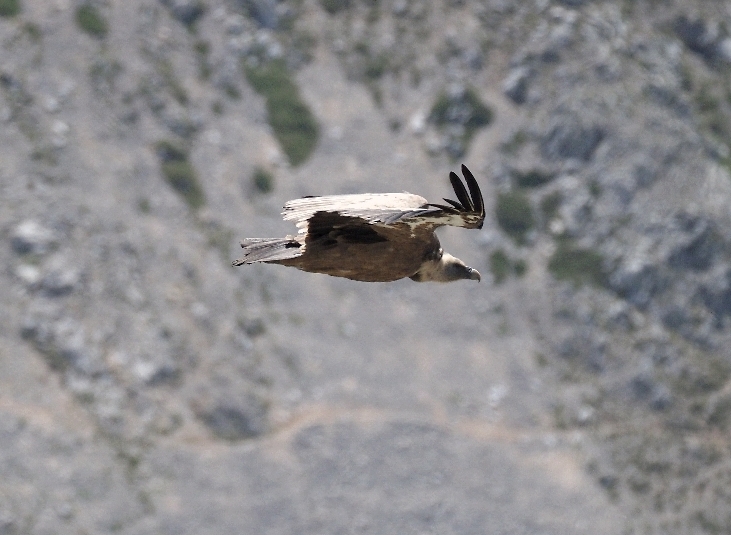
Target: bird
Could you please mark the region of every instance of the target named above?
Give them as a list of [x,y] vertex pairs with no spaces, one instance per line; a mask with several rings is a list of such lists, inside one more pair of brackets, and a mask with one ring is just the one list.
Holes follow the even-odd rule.
[[424,197],[409,193],[376,193],[316,196],[309,196],[289,201],[284,206],[282,214],[285,221],[294,221],[299,230],[297,235],[280,238],[249,238],[242,241],[243,257],[232,262],[233,266],[258,263],[280,264],[306,271],[366,282],[388,282],[406,278],[419,282],[448,282],[462,280],[481,280],[480,272],[443,250],[434,229],[446,225],[481,230],[485,217],[484,201],[477,181],[466,165],[461,165],[464,183],[454,171],[448,177],[458,200],[444,199],[446,204],[429,203]]

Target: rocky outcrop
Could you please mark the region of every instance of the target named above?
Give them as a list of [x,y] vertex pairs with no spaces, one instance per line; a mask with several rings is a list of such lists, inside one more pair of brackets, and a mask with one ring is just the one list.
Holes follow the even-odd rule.
[[[414,532],[524,532],[569,533],[726,533],[730,527],[725,496],[731,458],[728,445],[731,324],[731,188],[728,170],[731,107],[726,94],[731,21],[723,3],[699,0],[653,4],[569,0],[545,2],[446,1],[135,0],[91,3],[105,30],[81,27],[69,2],[21,2],[14,15],[0,14],[0,296],[0,533],[319,533],[339,531]],[[481,286],[360,285],[267,266],[230,269],[240,237],[286,234],[278,215],[283,201],[304,195],[409,190],[435,201],[448,192],[447,171],[463,161],[478,175],[489,210],[484,230],[443,233],[443,239],[485,272]],[[268,187],[251,187],[258,172],[267,174]],[[304,151],[291,132],[310,137]]]

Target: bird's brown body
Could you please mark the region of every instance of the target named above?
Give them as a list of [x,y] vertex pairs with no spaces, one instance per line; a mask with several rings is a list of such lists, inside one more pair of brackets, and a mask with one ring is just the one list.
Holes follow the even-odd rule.
[[408,230],[394,229],[373,225],[375,233],[385,240],[364,243],[351,235],[347,231],[337,230],[330,236],[308,241],[305,251],[301,256],[276,262],[285,265],[295,267],[304,271],[327,274],[367,282],[389,282],[412,276],[418,272],[424,262],[429,259],[436,259],[441,249],[438,239],[433,233],[426,239],[401,239],[404,234],[408,235]]
[[479,280],[479,273],[442,250],[434,230],[439,226],[452,225],[470,228],[481,228],[485,216],[483,199],[476,181],[467,168],[462,167],[470,194],[457,176],[451,172],[450,177],[459,201],[446,200],[449,205],[430,204],[420,196],[406,193],[396,194],[373,194],[309,197],[290,201],[285,205],[284,220],[295,220],[300,230],[298,235],[275,239],[247,239],[241,243],[246,255],[232,264],[237,265],[257,262],[274,263],[297,268],[304,271],[326,274],[366,282],[387,282],[409,277],[417,281],[433,281],[444,282],[463,279]]

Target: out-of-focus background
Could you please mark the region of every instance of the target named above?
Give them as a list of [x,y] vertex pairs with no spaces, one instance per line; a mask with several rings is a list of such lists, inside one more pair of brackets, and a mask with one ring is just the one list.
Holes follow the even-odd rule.
[[[431,534],[718,534],[731,532],[731,151],[731,8],[717,0],[483,0],[0,0],[0,534]],[[446,175],[464,161],[483,186],[489,212],[484,230],[441,229],[444,248],[483,272],[482,284],[360,283],[266,265],[231,268],[241,237],[279,237],[295,231],[279,214],[284,201],[304,195],[408,190],[436,201],[452,195]]]

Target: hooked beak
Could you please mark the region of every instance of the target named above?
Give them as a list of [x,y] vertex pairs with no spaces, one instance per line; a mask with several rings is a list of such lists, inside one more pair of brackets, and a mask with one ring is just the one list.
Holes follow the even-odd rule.
[[469,279],[472,280],[476,280],[479,282],[481,281],[481,277],[480,272],[473,268],[469,268]]

